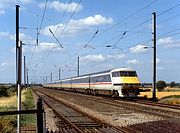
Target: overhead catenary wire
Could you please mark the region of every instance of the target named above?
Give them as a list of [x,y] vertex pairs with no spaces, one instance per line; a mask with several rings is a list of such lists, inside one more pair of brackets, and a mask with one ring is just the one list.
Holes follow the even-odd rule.
[[[51,48],[41,57],[40,62],[44,62],[46,58],[47,58],[54,47]],[[67,7],[63,15],[63,19],[62,17],[63,20],[65,15],[66,14],[70,4],[72,1],[73,0],[69,0],[71,1],[69,2]],[[54,32],[55,35],[60,26],[58,25]],[[52,42],[52,39],[53,35],[52,35],[50,43]],[[58,41],[58,38],[57,39]]]
[[66,8],[65,12],[63,13],[62,18],[64,18],[68,10],[70,5],[72,2],[72,0],[70,0],[67,7]]
[[[151,2],[151,3],[144,7],[145,8],[149,6],[155,2],[158,0]],[[88,41],[87,45],[89,42],[90,41],[94,38],[93,37]],[[139,12],[140,10],[135,13],[135,14]],[[127,33],[125,32],[124,31],[125,34],[123,36]],[[86,44],[85,47],[87,46]],[[143,11],[143,8],[142,9]],[[129,15],[129,17],[130,17],[130,16]],[[126,19],[127,19],[127,18],[126,17]],[[116,46],[115,45],[115,47],[116,47]]]
[[[126,32],[130,32],[137,28],[150,21],[151,20],[153,19],[151,18],[148,19],[137,25],[133,27],[126,31]],[[157,17],[158,17],[170,11],[179,6],[180,6],[180,2],[179,4],[177,4],[169,8],[157,15]],[[117,37],[114,37],[110,39],[109,40],[104,42],[100,45],[97,47],[99,47],[105,44],[106,43],[111,41],[117,38],[118,38],[119,38],[119,36],[115,36]],[[119,42],[119,41],[123,39],[123,38],[121,35],[120,39],[118,39],[118,40],[114,45],[116,46]],[[146,29],[145,27],[143,30]],[[165,19],[164,21],[166,21]]]
[[[45,15],[45,14],[47,7],[48,0],[46,0],[46,1],[43,13],[40,25],[39,32],[37,27],[37,37],[36,42],[38,43],[39,41],[39,37],[43,23]],[[31,57],[27,66],[29,66],[31,62],[35,52],[35,50],[38,44],[37,45],[35,45],[32,53]]]
[[159,14],[157,14],[157,18],[158,17],[174,9],[179,6],[180,6],[180,3],[177,4],[171,7]]
[[[142,10],[153,4],[153,3],[157,1],[158,0],[154,0],[154,1],[150,3],[141,9],[140,9],[134,13],[134,15],[141,11]],[[62,34],[65,30],[67,26],[75,12],[76,11],[74,11],[66,25],[64,27],[61,33],[58,38],[61,37]],[[81,0],[78,2],[78,6],[81,2]],[[130,17],[134,16],[133,15],[133,14],[129,16]],[[75,10],[79,7],[77,6]],[[48,52],[48,56],[49,54],[51,52]],[[57,27],[56,32],[57,30],[57,29],[60,27]],[[94,38],[90,39],[90,42],[92,39]],[[127,17],[126,19],[128,19]],[[66,9],[67,9],[67,8],[66,7]]]
[[[126,31],[127,32],[125,33],[130,32],[144,24],[150,21],[151,20],[153,19],[151,18],[148,19],[141,23],[133,27]],[[170,11],[179,6],[180,6],[180,2],[179,4],[177,4],[167,9],[161,13],[156,16],[158,17]],[[122,35],[117,41],[114,45],[116,46],[119,42],[119,41],[123,39],[123,33]],[[147,7],[154,3],[155,1],[151,3],[146,6],[143,8],[142,8],[142,10],[146,8],[145,7]],[[114,37],[113,39],[109,39],[111,40],[113,40],[115,38],[117,37]],[[135,13],[134,14],[138,13],[138,11]],[[141,9],[139,10],[140,12],[141,10]],[[108,39],[108,43],[109,41]]]
[[[157,14],[157,16],[158,16],[158,15]],[[140,26],[139,25],[139,27],[140,27]],[[135,29],[136,29],[136,28],[135,27]],[[133,30],[134,30],[134,29],[133,28]],[[127,31],[128,31],[128,30],[127,29]]]
[[[163,37],[167,37],[163,35],[166,35],[173,32],[180,30],[180,29],[176,29],[171,31],[170,31],[166,33],[164,33],[158,36],[157,38]],[[129,48],[135,46],[139,44],[148,43],[152,41],[152,39],[148,39],[148,40],[143,41],[139,43],[137,43],[134,45],[129,46]],[[103,43],[104,44],[118,37],[115,37]],[[180,34],[180,33],[175,33],[173,34],[170,35],[175,35]],[[128,51],[125,52],[128,53],[129,49]],[[85,61],[81,61],[81,63],[83,62]],[[125,34],[124,32],[122,35]],[[124,49],[119,48],[122,50]],[[123,51],[123,53],[124,53],[124,52]]]
[[130,18],[134,16],[140,12],[153,4],[159,0],[155,0],[151,2],[144,6],[143,8],[139,9],[135,12],[128,16],[123,19],[118,23],[105,30],[104,32],[98,34],[100,35],[110,30],[115,26],[120,24]]
[[[70,17],[68,22],[66,24],[61,33],[59,37],[56,38],[59,40],[59,38],[63,33],[67,25],[70,21],[75,13],[78,7],[82,0],[79,0],[79,1],[75,9]],[[52,48],[48,50],[50,51],[47,52],[47,56],[45,57],[49,56],[49,55],[52,50]],[[69,7],[69,5],[71,1],[70,1],[67,7],[65,12],[67,12],[67,11]],[[54,35],[57,31],[59,27],[57,27],[54,33]],[[44,57],[43,55],[42,59]]]
[[70,17],[68,21],[65,25],[62,31],[58,37],[58,39],[61,37],[65,30],[70,21],[74,15],[80,4],[82,0],[79,0],[79,1],[75,9]]
[[48,2],[48,0],[46,0],[44,9],[41,22],[40,25],[38,34],[42,33],[41,32],[42,26],[43,24],[46,11]]
[[[172,36],[172,35],[177,35],[180,34],[180,32],[174,33],[173,32],[179,31],[180,30],[180,28],[179,28],[166,32],[165,33],[161,34],[159,36],[157,36],[157,39],[163,38],[162,37],[167,37],[171,35]],[[139,44],[144,44],[144,43],[148,43],[152,41],[152,39],[149,39],[139,42],[128,47],[128,49]],[[125,49],[122,49],[120,48],[121,50],[125,50]],[[125,52],[128,53],[129,50]],[[84,61],[81,61],[81,63],[84,62]],[[172,33],[172,34],[169,33]],[[170,17],[171,18],[171,17]],[[110,41],[110,40],[109,41]],[[124,52],[123,52],[124,53]],[[86,60],[85,61],[86,61]]]
[[[65,25],[60,35],[59,35],[59,37],[56,38],[59,40],[60,37],[61,37],[61,36],[64,32],[69,22],[69,23],[73,16],[73,17],[82,0],[79,0],[79,1],[75,9],[70,17],[67,23]],[[43,56],[42,57],[41,59],[40,62],[43,62],[44,63],[46,58],[47,58],[54,47],[50,48],[47,52],[46,55]],[[55,30],[56,33],[57,29]],[[66,8],[66,11],[68,8]],[[70,1],[69,4],[70,4]],[[45,57],[47,57],[45,58]],[[44,58],[43,57],[44,57]],[[43,59],[44,59],[44,60]],[[39,69],[39,68],[38,69]]]
[[[72,1],[73,0],[70,0],[67,7],[66,8],[65,12],[63,13],[62,20],[63,20],[65,16],[70,5]],[[60,25],[58,25],[54,32],[55,35],[58,29],[59,29]]]

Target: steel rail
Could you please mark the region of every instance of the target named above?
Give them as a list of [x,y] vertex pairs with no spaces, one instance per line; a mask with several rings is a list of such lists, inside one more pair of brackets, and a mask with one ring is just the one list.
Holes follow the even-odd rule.
[[[89,118],[100,124],[101,126],[106,128],[109,127],[110,127],[111,131],[115,130],[114,131],[116,132],[127,133],[131,132],[136,133],[141,133],[139,131],[135,130],[133,130],[127,127],[126,129],[126,127],[120,128],[122,127],[117,127],[106,123],[94,117],[89,115],[89,114],[86,113],[81,111],[73,106],[68,104],[64,102],[63,103],[64,105],[65,103],[65,105],[70,107],[83,114]],[[38,89],[39,90],[35,90],[38,91],[52,98],[53,99],[62,103],[62,102],[61,100],[57,99],[54,95],[50,94],[47,94],[47,91],[46,94],[44,90],[43,92]]]

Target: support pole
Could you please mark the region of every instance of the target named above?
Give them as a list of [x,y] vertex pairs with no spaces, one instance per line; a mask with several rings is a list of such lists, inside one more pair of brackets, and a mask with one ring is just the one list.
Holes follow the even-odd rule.
[[[21,58],[22,54],[22,42],[19,42],[19,5],[16,5],[16,78],[17,84],[16,82],[17,86],[17,107],[18,105],[17,110],[20,111],[21,111],[21,72],[22,56]],[[17,133],[21,133],[21,127],[20,122],[21,124],[20,119],[20,114],[18,114],[17,117]]]
[[27,66],[26,70],[27,74],[27,87],[29,87],[29,80],[28,71],[29,71]]
[[61,68],[59,68],[59,81],[61,78]]
[[[22,74],[22,42],[21,40],[17,51],[18,53],[18,79],[17,83],[18,89],[18,111],[21,111],[21,92],[22,84],[21,86],[22,80],[21,82]],[[20,122],[21,124],[20,115],[21,114],[18,114],[17,119],[17,132],[20,133],[21,133],[21,127]]]
[[79,78],[79,71],[80,73],[79,66],[79,56],[78,58],[78,66],[77,75]]
[[44,76],[43,77],[43,85],[45,83]]
[[17,56],[19,55],[17,55],[18,51],[17,53],[18,49],[19,41],[19,5],[16,5],[16,82],[18,79],[18,65],[17,61],[18,63],[17,59],[18,60]]
[[153,21],[152,26],[152,30],[153,40],[152,38],[153,42],[153,87],[152,85],[153,89],[153,101],[156,101],[156,14],[154,11],[152,14]]
[[26,57],[24,55],[24,87],[27,88],[26,81]]
[[44,119],[43,115],[44,111],[43,107],[42,100],[43,99],[39,98],[37,104],[37,112],[38,110],[37,115],[37,127],[38,133],[44,133],[43,129],[44,125],[44,121],[43,117]]
[[51,83],[52,81],[52,76],[53,74],[51,72]]

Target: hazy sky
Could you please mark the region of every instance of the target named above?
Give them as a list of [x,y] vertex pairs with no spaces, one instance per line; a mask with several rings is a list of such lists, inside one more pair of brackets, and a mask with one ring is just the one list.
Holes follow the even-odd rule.
[[[77,57],[80,57],[80,74],[84,74],[121,67],[133,67],[137,72],[142,83],[143,82],[152,82],[152,13],[156,11],[157,17],[157,80],[164,80],[168,82],[174,81],[176,82],[180,82],[180,38],[180,1],[178,0],[93,0],[46,0],[32,0],[0,0],[0,74],[0,82],[16,82],[15,59],[15,5],[20,4],[20,40],[22,40],[25,45],[23,47],[23,53],[26,57],[27,64],[29,71],[29,78],[30,82],[42,82],[43,77],[48,79],[49,82],[51,73],[53,73],[53,80],[58,79],[58,68],[61,68],[61,77],[63,78],[77,75]],[[37,30],[39,34],[38,41],[38,45],[36,44],[37,36]],[[146,49],[143,47],[149,47]],[[55,37],[51,34],[53,33]]]

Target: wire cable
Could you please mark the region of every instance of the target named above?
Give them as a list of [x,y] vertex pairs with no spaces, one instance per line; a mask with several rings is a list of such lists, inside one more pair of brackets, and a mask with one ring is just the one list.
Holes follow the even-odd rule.
[[68,21],[65,25],[62,31],[58,37],[58,39],[61,37],[65,30],[70,21],[74,15],[82,0],[79,0],[79,1],[75,9],[70,17]]
[[[46,0],[45,7],[44,7],[43,16],[42,16],[41,24],[40,25],[39,31],[37,30],[37,41],[36,42],[38,43],[39,41],[38,40],[39,40],[39,35],[40,35],[41,29],[43,24],[44,18],[45,17],[45,13],[47,8],[47,3],[48,3],[48,0]],[[28,67],[30,65],[31,62],[35,52],[35,49],[36,49],[37,45],[35,45],[30,59],[30,61],[29,60]],[[38,28],[37,28],[38,29]]]
[[133,17],[134,16],[140,12],[153,4],[159,0],[155,0],[151,2],[142,8],[138,10],[132,14],[126,17],[119,22],[121,23],[118,23],[105,30],[104,32],[100,33],[99,34],[99,35],[104,33],[108,31],[113,28],[113,27],[118,25],[125,21],[131,17]]

